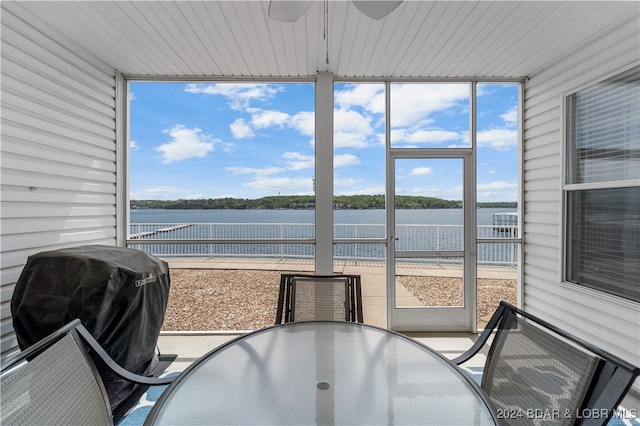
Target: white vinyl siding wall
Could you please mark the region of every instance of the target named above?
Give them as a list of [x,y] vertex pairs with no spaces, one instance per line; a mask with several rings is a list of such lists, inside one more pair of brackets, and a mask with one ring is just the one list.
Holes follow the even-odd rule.
[[64,43],[53,34],[47,34],[47,24],[31,19],[29,24],[19,17],[22,12],[19,3],[2,4],[2,34],[1,57],[2,62],[1,193],[2,204],[1,213],[1,353],[5,354],[17,348],[11,320],[10,302],[15,284],[29,255],[42,251],[85,244],[116,245],[116,169],[115,70],[83,51],[74,47],[72,42]]
[[640,305],[601,293],[561,283],[563,214],[561,201],[563,149],[563,95],[626,69],[640,60],[640,41],[637,36],[639,18],[637,13],[628,17],[594,40],[586,40],[583,48],[533,76],[525,83],[524,140],[524,299],[524,308],[581,337],[635,364],[640,366]]

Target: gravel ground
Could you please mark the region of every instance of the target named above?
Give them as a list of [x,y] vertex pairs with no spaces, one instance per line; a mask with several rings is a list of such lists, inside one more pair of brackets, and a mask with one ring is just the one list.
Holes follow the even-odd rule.
[[[162,330],[171,331],[240,330],[251,330],[273,325],[275,320],[280,276],[284,271],[196,269],[171,269],[171,287],[168,306]],[[428,306],[451,306],[460,305],[462,300],[460,279],[440,277],[428,277],[428,286],[423,285],[425,277],[402,276],[398,280],[422,302]],[[504,299],[515,303],[516,291],[516,281],[512,280],[478,279],[478,314],[479,322],[492,314],[500,300]]]

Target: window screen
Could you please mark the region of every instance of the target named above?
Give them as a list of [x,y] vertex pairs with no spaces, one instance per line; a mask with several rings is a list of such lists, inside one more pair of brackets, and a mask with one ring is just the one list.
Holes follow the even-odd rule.
[[566,97],[566,141],[567,145],[565,187],[567,233],[565,279],[570,282],[583,285],[625,298],[640,302],[640,203],[640,67],[635,67],[628,71]]

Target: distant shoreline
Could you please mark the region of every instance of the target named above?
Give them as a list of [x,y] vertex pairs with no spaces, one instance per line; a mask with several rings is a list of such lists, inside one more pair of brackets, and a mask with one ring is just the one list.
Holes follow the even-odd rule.
[[[181,200],[130,200],[130,209],[201,210],[315,210],[315,200],[313,196],[270,196],[257,199],[230,198]],[[396,196],[395,201],[395,209],[462,209],[462,202],[458,200],[447,200],[431,197],[409,196]],[[352,196],[340,196],[334,197],[334,210],[380,210],[385,208],[385,197],[381,195],[356,195]],[[507,201],[503,202],[477,202],[477,208],[517,208],[517,202]]]

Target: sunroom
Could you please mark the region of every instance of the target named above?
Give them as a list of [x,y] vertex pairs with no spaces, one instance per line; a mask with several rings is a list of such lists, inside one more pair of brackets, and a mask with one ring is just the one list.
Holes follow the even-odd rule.
[[[314,205],[313,272],[326,275],[334,271],[335,234],[316,230],[334,228],[335,85],[354,84],[378,86],[384,119],[382,170],[387,203],[394,199],[396,170],[411,160],[459,163],[465,212],[462,248],[428,255],[461,258],[465,309],[429,310],[402,309],[395,302],[394,268],[403,251],[385,251],[385,327],[401,331],[476,332],[477,246],[496,242],[478,237],[476,216],[478,134],[476,130],[478,93],[490,85],[511,84],[517,87],[518,145],[518,234],[511,238],[518,248],[517,305],[635,365],[640,365],[640,214],[640,138],[639,133],[640,5],[633,1],[439,1],[358,2],[346,1],[296,2],[242,1],[2,2],[2,355],[18,349],[9,308],[13,290],[28,257],[38,252],[82,245],[136,246],[130,237],[130,86],[139,82],[204,84],[311,83],[314,95]],[[394,112],[400,105],[399,87],[461,85],[470,108],[465,145],[424,147],[394,145]],[[378,16],[356,3],[386,4],[400,3]],[[396,243],[391,231],[374,242],[388,249]],[[384,222],[394,224],[395,209],[387,204]],[[278,2],[282,8],[293,16],[277,15]]]

